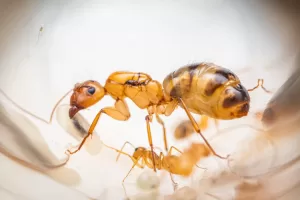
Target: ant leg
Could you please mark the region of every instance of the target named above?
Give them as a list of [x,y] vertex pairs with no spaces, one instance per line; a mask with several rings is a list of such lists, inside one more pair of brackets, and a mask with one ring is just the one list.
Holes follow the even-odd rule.
[[170,177],[173,184],[173,190],[176,191],[178,187],[178,183],[175,182],[173,176],[173,175],[170,171],[169,173]]
[[[139,160],[143,157],[141,156],[139,157],[137,157],[139,158],[135,160],[133,165],[127,174],[124,178],[122,182],[124,183],[126,179],[129,175],[135,166],[138,165]],[[140,167],[142,168],[145,166]]]
[[206,130],[208,126],[208,124],[209,118],[207,116],[203,115],[201,115],[201,118],[199,124],[199,128],[202,130]]
[[173,146],[171,146],[170,151],[169,149],[168,155],[171,155],[172,150],[174,149],[180,153],[182,154],[182,150],[181,152],[177,147]]
[[215,126],[217,130],[218,132],[219,130],[219,120],[215,119],[214,120]]
[[95,128],[102,113],[104,113],[116,120],[123,121],[125,121],[129,119],[130,115],[130,113],[127,105],[125,101],[120,99],[118,99],[117,101],[116,99],[115,106],[113,107],[106,107],[100,110],[94,119],[89,129],[87,134],[82,141],[77,149],[74,151],[67,150],[67,151],[69,154],[73,154],[79,151],[82,147],[88,137],[91,136]]
[[[166,163],[168,166],[168,171],[172,182],[174,191],[177,189],[178,183],[175,182],[171,172],[171,169],[167,162]],[[160,154],[159,159],[162,163],[165,157],[161,151]],[[173,148],[174,148],[178,149],[177,148],[172,146],[169,151],[169,153],[170,153]],[[171,154],[167,154],[169,155]]]
[[134,144],[132,144],[128,141],[126,141],[123,145],[119,152],[118,156],[117,156],[116,160],[117,162],[121,154],[121,152],[123,152],[124,147],[125,149],[126,144],[128,144],[132,146],[134,150],[136,148],[132,145]]
[[259,87],[260,87],[267,93],[272,93],[272,92],[266,89],[263,84],[264,84],[264,79],[258,79],[257,84],[256,86],[251,89],[248,89],[249,92],[253,91]]
[[164,142],[165,150],[168,151],[168,145],[167,141],[166,130],[165,125],[163,121],[158,114],[156,114],[156,118],[159,124],[160,123],[162,125],[163,129],[163,138]]
[[[125,195],[128,196],[126,191],[124,183],[126,179],[129,175],[133,169],[138,163],[138,161],[143,157],[141,156],[136,160],[135,160],[133,165],[125,177],[122,182],[122,186],[124,190]],[[141,168],[143,168],[142,166]]]
[[[201,115],[201,117],[199,125],[200,130],[202,130],[202,131],[207,129],[208,125],[208,123],[210,120],[210,118],[204,115]],[[215,126],[218,131],[219,129],[219,120],[215,119],[213,119],[214,121]]]
[[154,149],[153,144],[151,131],[150,127],[150,123],[152,120],[152,115],[147,115],[145,118],[147,127],[147,131],[149,144],[151,148],[152,157],[153,165],[153,169],[155,173],[156,171],[155,160]]
[[180,98],[179,100],[182,106],[189,118],[192,123],[194,128],[197,133],[201,136],[205,143],[214,155],[222,159],[227,159],[228,157],[229,156],[225,157],[221,156],[216,153],[210,144],[206,139],[201,132],[201,131],[197,123],[194,118],[188,110],[183,100]]
[[263,116],[263,112],[259,111],[255,113],[255,118],[259,120],[260,121],[261,121]]

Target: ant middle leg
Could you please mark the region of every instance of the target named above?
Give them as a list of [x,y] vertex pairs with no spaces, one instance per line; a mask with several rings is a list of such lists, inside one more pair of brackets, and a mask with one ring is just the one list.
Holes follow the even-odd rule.
[[218,157],[222,159],[227,159],[228,157],[229,156],[225,157],[221,156],[215,152],[211,145],[210,144],[207,140],[203,135],[201,132],[201,131],[196,121],[189,111],[188,111],[187,107],[182,99],[180,97],[179,102],[180,102],[182,106],[189,118],[192,123],[194,128],[197,133],[201,136],[205,143],[213,154]]
[[156,118],[159,124],[161,124],[163,128],[163,138],[164,142],[165,150],[168,151],[168,145],[167,141],[166,130],[165,125],[163,121],[158,114],[156,114]]
[[127,105],[125,101],[121,99],[117,99],[115,103],[114,107],[106,107],[100,110],[94,119],[89,129],[87,134],[82,141],[77,149],[74,151],[67,150],[67,151],[69,154],[73,154],[79,151],[82,147],[86,141],[86,139],[90,136],[92,136],[92,134],[95,128],[102,113],[103,113],[111,117],[116,120],[123,121],[125,121],[129,119],[130,115],[130,113]]
[[257,84],[256,86],[251,89],[248,89],[249,92],[253,91],[259,87],[260,87],[267,93],[273,93],[271,91],[267,90],[264,86],[264,79],[258,79]]

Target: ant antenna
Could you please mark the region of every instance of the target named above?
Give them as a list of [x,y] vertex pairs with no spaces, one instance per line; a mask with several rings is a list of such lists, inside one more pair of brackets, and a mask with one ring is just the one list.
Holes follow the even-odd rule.
[[58,106],[61,102],[73,89],[72,89],[66,93],[63,97],[60,98],[58,102],[57,102],[52,110],[49,121],[46,120],[38,116],[23,108],[14,101],[7,95],[6,95],[2,89],[0,89],[0,91],[5,97],[6,98],[15,106],[22,111],[35,118],[41,121],[42,121],[47,124],[51,124],[53,117],[55,111]]
[[135,148],[135,146],[131,143],[128,141],[126,141],[123,145],[121,149],[118,151],[119,153],[116,159],[117,162],[121,154],[121,152],[123,152],[124,147],[125,149],[126,144],[128,144],[132,146],[134,150]]

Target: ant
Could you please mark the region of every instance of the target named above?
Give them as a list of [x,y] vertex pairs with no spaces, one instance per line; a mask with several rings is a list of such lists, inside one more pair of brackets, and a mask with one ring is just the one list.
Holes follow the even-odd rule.
[[[133,101],[140,109],[147,109],[148,114],[145,118],[149,144],[151,148],[152,158],[154,159],[152,136],[150,126],[154,115],[163,128],[163,135],[165,150],[168,150],[165,125],[160,115],[170,116],[178,106],[184,109],[195,130],[202,138],[212,153],[214,155],[222,159],[228,159],[217,154],[203,135],[196,121],[191,113],[207,116],[215,119],[230,120],[243,117],[248,114],[250,106],[250,98],[248,92],[234,73],[228,69],[222,67],[212,63],[205,63],[203,62],[190,65],[184,66],[166,76],[162,84],[157,81],[152,79],[148,74],[122,71],[118,71],[111,74],[106,81],[104,87],[98,82],[93,80],[89,80],[82,83],[77,83],[72,90],[67,93],[57,102],[51,114],[49,122],[42,119],[45,123],[51,123],[55,108],[71,91],[73,91],[70,100],[69,118],[73,118],[75,114],[81,110],[86,109],[100,101],[106,95],[111,96],[115,101],[114,106],[102,108],[95,117],[86,135],[75,151],[66,150],[69,154],[73,154],[80,150],[88,137],[92,134],[100,118],[103,113],[118,121],[127,121],[130,117],[130,112],[125,99],[127,97]],[[154,171],[156,171],[155,165],[153,159]]]
[[[194,127],[191,121],[189,120],[183,120],[177,125],[175,129],[174,134],[175,139],[179,140],[184,139],[188,137],[194,133]],[[202,115],[200,120],[198,123],[198,124],[199,127],[202,131],[207,129],[209,120],[211,120],[208,116],[204,115]],[[257,85],[251,89],[248,89],[248,92],[253,91],[259,87],[260,87],[267,93],[271,94],[272,92],[266,89],[263,84],[264,84],[264,80],[262,79],[258,79]],[[256,112],[255,115],[256,118],[260,120],[261,119],[262,113],[260,112]],[[217,119],[215,118],[214,117],[214,122],[217,129],[219,130],[219,123]]]
[[[180,140],[184,139],[188,137],[193,134],[195,129],[194,129],[193,125],[190,120],[182,120],[176,127],[174,133],[174,135],[175,139]],[[199,127],[202,131],[208,128],[208,123],[210,119],[207,116],[203,115],[202,115],[199,123],[198,124]],[[215,125],[218,129],[218,120],[214,119]]]
[[[166,76],[162,84],[157,81],[152,79],[148,74],[123,71],[118,71],[111,74],[103,87],[98,81],[90,80],[75,85],[70,101],[71,108],[68,113],[71,119],[76,113],[93,105],[100,101],[106,95],[111,96],[115,101],[114,107],[105,107],[100,110],[95,117],[86,136],[77,149],[73,151],[67,150],[68,153],[73,154],[80,150],[89,135],[91,135],[102,114],[106,114],[116,120],[127,121],[130,117],[130,112],[125,99],[127,97],[133,101],[140,109],[147,109],[148,113],[145,117],[149,144],[151,148],[153,163],[154,163],[154,155],[152,137],[150,126],[154,115],[162,126],[164,143],[166,151],[168,150],[165,125],[160,115],[170,116],[178,106],[184,109],[196,132],[201,136],[205,143],[213,154],[222,159],[228,159],[217,154],[203,135],[197,123],[191,113],[205,115],[212,118],[226,120],[230,120],[243,117],[248,114],[250,106],[250,97],[247,90],[241,83],[238,77],[230,70],[212,63],[201,63],[184,66]],[[154,165],[154,172],[156,170]]]
[[[131,172],[135,166],[143,169],[146,166],[153,170],[154,166],[152,162],[153,158],[155,161],[155,165],[159,171],[163,169],[169,172],[173,184],[175,189],[177,185],[172,176],[172,174],[180,175],[186,177],[188,177],[193,171],[194,166],[203,169],[196,164],[201,158],[209,156],[211,152],[209,150],[204,144],[200,143],[192,143],[190,147],[183,152],[174,146],[171,147],[166,157],[161,151],[159,155],[154,152],[154,159],[153,156],[152,151],[148,150],[144,147],[139,147],[135,148],[131,143],[126,141],[120,150],[117,149],[104,144],[107,147],[118,152],[119,153],[116,159],[117,162],[121,154],[128,156],[133,161],[133,165],[125,177],[122,182],[124,188],[124,182]],[[123,150],[126,144],[131,145],[135,149],[132,156],[124,151]],[[172,155],[172,151],[173,149],[180,153],[180,156]]]

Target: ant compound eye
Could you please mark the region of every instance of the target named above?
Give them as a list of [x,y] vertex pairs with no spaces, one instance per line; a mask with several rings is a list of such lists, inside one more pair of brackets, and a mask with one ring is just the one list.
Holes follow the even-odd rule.
[[135,151],[138,151],[139,150],[138,146],[136,149],[135,147]]
[[87,91],[90,95],[93,95],[94,94],[96,90],[95,87],[89,87]]

